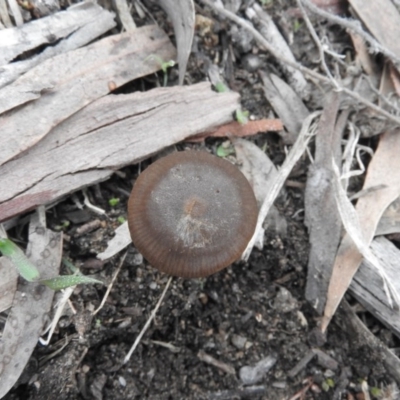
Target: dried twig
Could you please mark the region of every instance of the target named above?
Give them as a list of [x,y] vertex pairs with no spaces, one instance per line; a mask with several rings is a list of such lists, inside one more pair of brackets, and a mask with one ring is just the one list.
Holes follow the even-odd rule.
[[309,31],[309,32],[313,39],[318,49],[320,57],[320,61],[322,68],[333,84],[336,88],[340,88],[337,82],[333,77],[326,63],[325,58],[325,52],[321,42],[302,4],[301,0],[296,0],[299,7],[303,15],[303,18]]
[[172,281],[173,277],[171,276],[168,280],[166,285],[156,305],[149,318],[144,326],[142,330],[137,337],[134,343],[128,353],[125,357],[124,360],[124,364],[126,364],[130,359],[130,358],[135,350],[141,339],[147,330],[149,326],[155,317],[156,314],[159,308]]
[[282,188],[286,179],[296,163],[304,152],[309,141],[315,132],[316,127],[312,124],[315,118],[322,114],[319,112],[314,112],[307,117],[304,122],[300,133],[296,141],[277,175],[271,182],[271,188],[260,209],[255,232],[243,254],[242,259],[247,260],[258,237],[263,230],[262,226],[271,206]]
[[398,125],[400,125],[400,118],[392,114],[371,102],[367,100],[357,93],[349,89],[342,86],[336,88],[332,83],[330,79],[321,74],[290,60],[278,53],[258,31],[253,27],[251,23],[237,16],[233,13],[216,5],[209,0],[201,0],[204,4],[208,6],[216,12],[236,23],[251,33],[258,42],[275,58],[299,70],[309,77],[330,85],[336,90],[343,92],[361,104],[381,115]]
[[205,353],[204,351],[200,350],[198,354],[197,355],[200,360],[210,365],[214,366],[218,368],[224,372],[231,375],[235,375],[235,369],[230,365],[219,360],[218,360],[211,356]]
[[117,269],[112,279],[102,300],[100,306],[91,314],[94,316],[102,309],[107,299],[115,281],[118,275],[125,260],[127,254],[127,250],[122,257],[119,264]]

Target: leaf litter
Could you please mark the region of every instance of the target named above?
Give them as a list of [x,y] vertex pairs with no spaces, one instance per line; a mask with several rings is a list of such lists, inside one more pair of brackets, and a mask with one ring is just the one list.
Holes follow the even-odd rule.
[[[261,46],[257,50],[266,50],[279,61],[281,67],[287,75],[289,85],[282,81],[275,70],[266,72],[260,69],[259,74],[266,97],[269,101],[275,113],[281,119],[283,126],[279,125],[280,129],[276,129],[286,143],[294,143],[293,147],[288,150],[284,162],[277,170],[263,152],[259,153],[256,146],[252,143],[236,139],[232,139],[236,147],[236,159],[241,161],[248,177],[253,181],[253,186],[261,206],[257,229],[260,247],[265,246],[263,225],[267,216],[290,174],[295,174],[299,161],[304,162],[306,153],[311,154],[309,147],[312,133],[317,129],[316,150],[314,167],[317,172],[325,168],[328,175],[332,177],[333,166],[338,164],[337,159],[333,165],[330,150],[337,154],[337,140],[334,146],[329,137],[337,138],[342,136],[343,131],[350,133],[349,150],[347,160],[342,167],[342,173],[345,177],[345,188],[351,187],[354,177],[363,174],[362,168],[354,172],[353,161],[355,155],[359,166],[363,168],[363,160],[360,154],[360,140],[359,132],[354,128],[355,135],[351,136],[352,128],[362,121],[364,125],[360,129],[360,133],[365,135],[367,130],[376,136],[387,130],[380,138],[378,148],[368,167],[363,193],[359,192],[356,210],[359,216],[355,216],[353,208],[336,175],[333,176],[332,185],[328,185],[327,194],[330,202],[326,203],[326,199],[319,192],[312,202],[317,203],[320,198],[319,210],[313,221],[314,227],[329,221],[325,230],[329,239],[329,226],[335,227],[330,245],[331,249],[326,249],[328,258],[320,263],[333,264],[329,260],[336,246],[339,227],[334,224],[335,214],[328,206],[332,200],[332,190],[336,197],[338,208],[348,234],[342,239],[333,269],[326,300],[325,314],[322,325],[322,330],[326,329],[331,318],[345,292],[351,283],[351,279],[356,272],[362,260],[361,252],[365,258],[364,263],[372,265],[389,265],[396,257],[392,251],[390,258],[383,260],[383,255],[379,256],[383,261],[377,263],[374,253],[379,251],[388,252],[388,244],[383,241],[372,242],[373,253],[368,248],[380,222],[386,218],[386,226],[380,229],[384,232],[388,230],[392,220],[395,201],[399,195],[399,189],[393,171],[399,171],[395,159],[399,149],[396,140],[391,136],[395,131],[389,132],[386,118],[393,124],[399,124],[398,117],[391,111],[396,110],[396,103],[391,102],[385,97],[373,90],[378,81],[372,75],[377,73],[375,67],[370,63],[371,58],[365,53],[361,62],[365,67],[371,76],[369,84],[371,90],[365,91],[366,86],[362,84],[353,86],[353,79],[348,76],[343,81],[337,78],[338,68],[331,70],[332,60],[335,67],[343,66],[344,62],[334,50],[327,45],[322,43],[318,37],[321,31],[316,32],[312,21],[308,21],[306,11],[302,10],[302,4],[319,18],[325,18],[336,23],[340,26],[349,28],[362,38],[366,40],[372,50],[381,52],[395,63],[398,61],[397,49],[388,45],[393,39],[389,30],[389,36],[382,35],[382,28],[384,21],[390,25],[399,17],[395,8],[391,17],[385,15],[384,8],[377,10],[383,14],[382,19],[371,18],[375,5],[369,6],[364,4],[360,9],[358,1],[350,1],[376,39],[358,26],[355,20],[348,20],[341,17],[339,9],[335,9],[337,14],[327,14],[322,8],[317,8],[309,1],[304,0],[298,3],[301,9],[295,12],[303,16],[310,34],[313,38],[317,49],[319,67],[322,73],[317,72],[317,67],[313,70],[298,64],[296,57],[292,55],[291,46],[286,46],[286,37],[282,36],[276,26],[274,21],[268,14],[268,7],[262,7],[255,3],[249,7],[240,4],[236,7],[230,7],[236,14],[221,7],[222,3],[216,6],[208,1],[201,1],[200,4],[208,4],[217,14],[222,13],[226,18],[230,18],[253,35]],[[237,97],[233,92],[225,96],[213,97],[209,86],[193,87],[193,92],[204,90],[204,96],[196,101],[203,104],[208,99],[215,100],[215,104],[210,104],[208,110],[191,108],[184,112],[182,108],[190,95],[190,90],[181,96],[182,102],[176,108],[175,115],[190,113],[191,117],[197,118],[197,124],[192,125],[192,121],[184,118],[180,121],[166,117],[171,110],[169,105],[177,100],[160,102],[154,109],[153,102],[163,91],[153,92],[154,96],[148,103],[148,108],[143,110],[138,109],[136,114],[132,112],[132,120],[140,119],[140,112],[148,113],[144,118],[158,118],[165,109],[166,116],[165,120],[160,119],[160,123],[156,131],[160,133],[157,139],[152,138],[147,139],[145,133],[151,131],[151,125],[144,124],[137,151],[133,156],[123,155],[123,150],[111,149],[104,157],[100,157],[100,162],[93,160],[93,165],[87,164],[82,161],[81,169],[74,167],[59,171],[59,176],[55,181],[59,188],[53,189],[51,179],[46,182],[49,172],[57,169],[57,165],[42,170],[30,184],[31,176],[17,191],[6,194],[0,206],[1,215],[3,220],[34,208],[42,204],[54,201],[60,201],[61,197],[71,193],[83,187],[108,179],[116,169],[126,165],[146,159],[168,146],[176,143],[201,132],[209,131],[211,127],[226,124],[229,133],[229,128],[233,131],[240,127],[239,136],[258,133],[259,128],[254,123],[254,128],[250,124],[241,126],[232,121],[232,116],[237,107]],[[18,161],[21,165],[21,178],[26,169],[26,165],[33,165],[28,156],[41,156],[52,149],[53,152],[59,146],[78,139],[65,137],[60,139],[54,134],[58,129],[65,134],[75,127],[79,128],[82,121],[94,118],[103,118],[101,112],[90,114],[90,111],[103,110],[114,107],[112,96],[107,94],[135,77],[122,77],[119,81],[114,73],[109,73],[109,77],[99,78],[97,82],[101,87],[98,91],[95,84],[93,96],[84,100],[80,99],[67,102],[64,109],[60,107],[59,112],[55,114],[43,125],[33,123],[35,115],[35,108],[39,110],[48,107],[48,101],[54,93],[61,99],[66,96],[57,80],[46,80],[44,72],[41,79],[32,80],[33,74],[24,74],[18,81],[32,86],[20,86],[28,89],[25,96],[24,90],[20,91],[23,97],[11,96],[10,90],[17,87],[15,82],[0,94],[3,98],[4,110],[8,110],[1,121],[4,127],[10,126],[14,129],[17,125],[14,121],[9,126],[12,117],[16,121],[27,110],[32,110],[25,122],[18,128],[30,131],[26,127],[29,121],[34,128],[25,138],[22,134],[19,143],[3,147],[2,160],[4,164],[0,167],[5,173],[8,169],[10,174],[18,169]],[[170,2],[164,0],[163,5],[172,20],[177,38],[179,67],[179,76],[176,80],[182,84],[185,77],[185,71],[190,51],[194,33],[194,1],[184,2],[182,9],[172,7]],[[317,108],[308,101],[309,85],[305,80],[310,78],[324,87],[323,97],[330,99],[318,123],[318,129],[315,125],[310,128],[311,122],[319,118],[319,114],[309,113]],[[103,123],[91,125],[87,124],[81,131],[82,136],[87,136],[93,130],[99,132],[109,124],[112,129],[106,130],[102,142],[117,126],[121,132],[127,129],[127,125],[123,125],[123,120],[131,118],[126,114],[118,114],[121,109],[117,107],[112,109],[118,113],[116,118],[104,118]],[[121,226],[119,230],[120,234],[103,254],[103,258],[109,258],[116,254],[129,243],[125,236],[126,232],[126,224]],[[132,32],[140,31],[141,28],[135,28],[133,19],[127,13],[126,3],[118,2],[117,12],[126,14],[125,25]],[[325,303],[326,289],[321,285],[319,293],[307,299],[315,306],[318,299],[317,311],[321,312],[321,305]],[[396,67],[390,65],[383,76],[395,86],[398,82]],[[337,104],[334,98],[336,94],[329,95],[329,90],[325,91],[327,86],[343,92],[342,98],[339,108],[342,107],[341,112],[337,113]],[[373,289],[365,290],[361,296],[361,289],[350,286],[353,293],[357,292],[358,296],[366,298],[368,293],[372,293],[382,281],[378,278]],[[166,125],[171,129],[171,120],[175,120],[173,128],[182,129],[180,133],[169,137],[161,126]],[[304,395],[317,386],[308,377],[304,386],[298,393]],[[226,365],[231,374],[236,372],[229,363],[225,363],[214,357],[210,356],[213,361],[209,367]],[[13,291],[15,277],[7,275],[4,279],[5,292],[9,290]],[[159,62],[154,64],[141,75],[140,71],[137,76],[142,76],[160,69]],[[78,147],[64,147],[64,154],[71,154],[75,157],[78,153]],[[387,278],[389,287],[395,265],[387,271],[381,271],[381,275],[389,274]],[[171,88],[167,88],[164,93],[166,98],[177,92]],[[316,240],[317,234],[309,238],[315,246],[324,246]],[[265,387],[261,385],[253,393],[261,394],[265,393]],[[263,319],[263,314],[255,313],[255,320],[261,323]],[[10,305],[10,296],[3,296],[4,306]],[[224,109],[218,110],[216,105],[220,106],[223,97],[226,101]],[[387,298],[380,296],[380,301],[388,306],[390,302]],[[221,325],[219,329],[220,338],[224,337],[225,328]],[[242,392],[231,390],[227,395],[233,397]],[[140,56],[149,56],[146,48],[145,51],[137,50]],[[372,313],[376,312],[371,301],[367,302]],[[80,146],[94,146],[89,142],[81,141]],[[30,343],[31,348],[37,341],[38,337],[35,335]],[[390,318],[381,318],[390,328]],[[248,19],[236,16],[241,10]],[[206,306],[207,295],[203,293],[201,298]],[[349,106],[353,106],[351,117],[349,112],[344,109]],[[336,104],[333,110],[329,110],[330,101]],[[356,50],[359,54],[364,46],[359,44]],[[88,46],[76,54],[86,54]],[[330,276],[330,269],[326,268],[322,273]],[[138,96],[136,103],[142,104],[143,98]],[[281,277],[279,282],[284,282],[291,277]],[[172,283],[172,291],[176,293],[176,283]],[[104,388],[105,382],[98,381],[99,387]],[[260,33],[255,31],[252,23],[260,29]],[[231,47],[231,54],[225,53],[229,59],[234,53]],[[118,38],[128,38],[130,34],[124,34]],[[62,160],[62,152],[60,152],[56,160]],[[311,206],[307,202],[311,202],[310,196],[306,202],[306,208]],[[208,398],[212,398],[216,394],[210,391]],[[2,186],[7,190],[7,178]],[[362,265],[359,271],[364,273],[366,269]],[[362,280],[355,278],[358,285],[362,284]],[[301,371],[307,366],[303,365],[296,370]],[[284,43],[277,50],[276,43]],[[87,74],[82,71],[81,76],[86,79]],[[316,277],[308,276],[308,283]],[[282,55],[281,48],[286,48],[286,53]],[[271,190],[265,190],[266,185],[271,185]],[[244,258],[248,259],[250,252],[250,248]],[[11,322],[7,322],[6,329],[9,330]],[[271,165],[274,172],[268,175],[267,171],[271,170]],[[84,358],[87,353],[87,348],[82,352]],[[360,219],[360,224],[357,228],[356,219]],[[254,360],[248,365],[258,365]],[[147,321],[146,327],[150,326],[151,319]],[[183,133],[183,127],[191,131]],[[42,149],[46,149],[45,145],[49,146],[45,152],[41,153]],[[175,58],[167,56],[164,61]],[[157,140],[157,145],[152,144],[152,140]],[[361,390],[366,393],[366,384]],[[292,111],[286,113],[285,106]],[[326,209],[327,218],[322,217]],[[14,373],[13,380],[17,377],[18,373]],[[116,139],[111,139],[111,143],[116,143]],[[365,82],[364,76],[359,82]],[[307,184],[312,182],[309,176]],[[170,46],[171,54],[175,51]],[[3,339],[8,331],[3,332]],[[261,129],[267,131],[266,125]],[[313,189],[310,184],[311,196]],[[354,108],[354,102],[359,103]],[[247,395],[252,389],[248,388]],[[64,124],[64,131],[60,129]],[[342,257],[343,263],[338,261]],[[152,318],[156,317],[153,311]],[[40,67],[41,59],[37,65]],[[22,158],[26,164],[23,166]],[[394,364],[396,359],[391,359]],[[265,123],[270,119],[264,119]],[[203,125],[198,121],[204,121]],[[14,306],[10,314],[14,312]],[[97,47],[95,42],[92,46]],[[141,291],[138,286],[136,290]],[[388,4],[393,4],[388,0]],[[279,126],[275,125],[271,129]]]

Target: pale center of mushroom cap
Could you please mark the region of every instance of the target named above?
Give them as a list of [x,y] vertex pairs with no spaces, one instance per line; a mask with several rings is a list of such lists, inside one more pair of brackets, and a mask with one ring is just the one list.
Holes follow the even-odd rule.
[[162,236],[172,250],[182,253],[192,250],[205,248],[212,253],[213,247],[217,253],[222,242],[227,243],[237,235],[237,228],[240,223],[241,207],[240,194],[235,182],[228,176],[226,172],[204,164],[200,166],[194,161],[183,166],[173,167],[154,187],[148,203],[148,212],[153,215],[152,221],[156,221],[158,231],[162,232]]

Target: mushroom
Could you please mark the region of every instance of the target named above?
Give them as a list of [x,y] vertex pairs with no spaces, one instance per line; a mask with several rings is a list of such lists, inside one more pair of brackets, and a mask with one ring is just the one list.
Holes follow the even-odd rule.
[[251,186],[240,170],[227,161],[201,151],[186,151],[173,153],[151,164],[137,179],[128,202],[128,223],[132,241],[140,253],[156,268],[171,275],[187,278],[195,278],[208,276],[228,266],[238,259],[246,247],[254,232],[258,215],[257,203]]

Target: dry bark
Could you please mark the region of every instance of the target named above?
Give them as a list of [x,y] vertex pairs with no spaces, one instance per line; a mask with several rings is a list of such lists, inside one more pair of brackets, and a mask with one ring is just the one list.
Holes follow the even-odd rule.
[[2,188],[0,196],[0,220],[4,220],[42,204],[48,203],[83,187],[107,179],[117,169],[144,159],[164,148],[210,128],[231,121],[234,110],[238,107],[238,94],[233,92],[219,93],[212,91],[209,83],[201,83],[193,86],[164,88],[124,95],[112,95],[104,97],[91,104],[57,126],[40,142],[18,158],[7,163],[0,167],[0,184]]

